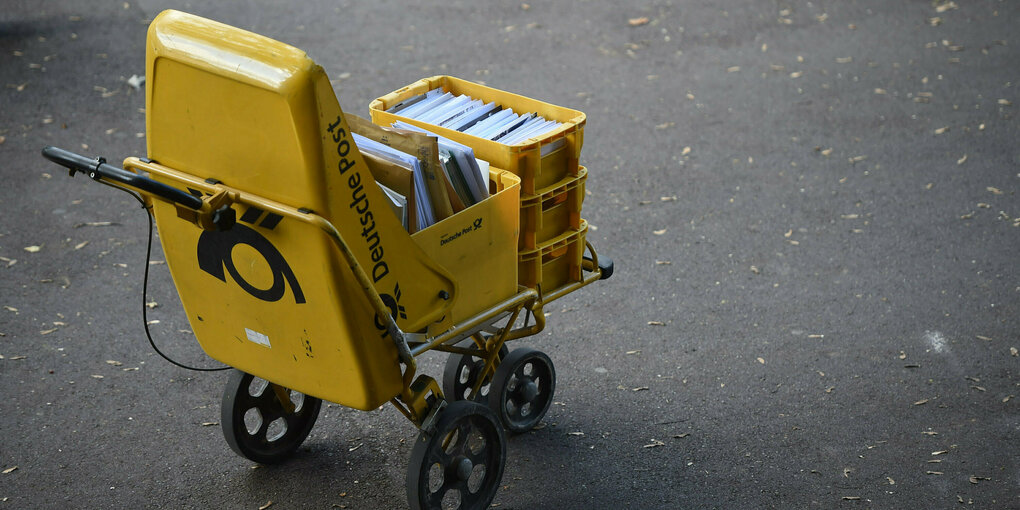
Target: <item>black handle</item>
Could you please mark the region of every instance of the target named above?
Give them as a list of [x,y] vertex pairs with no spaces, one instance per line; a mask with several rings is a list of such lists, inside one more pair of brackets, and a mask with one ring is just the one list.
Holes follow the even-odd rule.
[[174,203],[177,203],[194,210],[199,210],[203,204],[202,199],[184,191],[143,176],[106,163],[104,158],[93,159],[58,147],[49,146],[42,149],[42,155],[47,159],[70,170],[73,176],[75,171],[86,173],[91,178],[95,180],[105,179],[124,184],[160,197]]

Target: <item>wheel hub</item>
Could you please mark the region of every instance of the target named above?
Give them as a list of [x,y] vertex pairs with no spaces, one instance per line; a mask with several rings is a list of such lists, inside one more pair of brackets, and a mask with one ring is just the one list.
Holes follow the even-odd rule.
[[533,379],[528,378],[521,386],[521,395],[526,401],[531,402],[538,396],[539,390],[538,386]]
[[473,470],[473,464],[469,458],[461,457],[460,459],[454,461],[456,474],[457,478],[462,481],[468,481]]

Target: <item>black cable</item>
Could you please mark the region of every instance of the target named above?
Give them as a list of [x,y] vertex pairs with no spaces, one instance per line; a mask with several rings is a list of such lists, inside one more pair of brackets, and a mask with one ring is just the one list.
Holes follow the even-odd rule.
[[103,184],[115,189],[126,192],[137,200],[145,211],[148,218],[148,240],[144,268],[142,300],[142,313],[144,329],[149,343],[154,351],[165,360],[174,365],[191,371],[208,372],[222,371],[232,369],[228,366],[213,368],[206,368],[194,367],[180,363],[172,359],[162,352],[156,345],[151,334],[147,317],[147,291],[149,276],[149,270],[153,238],[153,217],[151,205],[147,205],[143,199],[136,193],[102,181],[97,181]]
[[156,346],[151,334],[147,317],[147,290],[149,275],[149,270],[153,237],[153,218],[151,210],[151,206],[146,206],[143,200],[143,208],[146,210],[149,222],[148,237],[148,241],[144,271],[142,302],[142,312],[144,328],[149,342],[154,351],[168,362],[181,368],[194,371],[205,372],[211,372],[228,370],[232,368],[228,366],[213,368],[206,368],[194,367],[177,362],[166,355]]

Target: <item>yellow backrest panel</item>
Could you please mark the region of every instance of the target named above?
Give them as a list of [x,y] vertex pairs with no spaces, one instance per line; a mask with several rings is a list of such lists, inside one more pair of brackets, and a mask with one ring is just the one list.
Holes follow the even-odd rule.
[[271,203],[312,210],[335,225],[403,331],[419,331],[447,314],[458,294],[453,278],[414,243],[391,210],[351,138],[345,119],[324,71],[301,51],[277,41],[185,13],[166,11],[153,20],[148,33],[146,104],[148,157],[183,174],[178,178],[158,178],[200,194],[210,191],[202,182],[211,179],[238,190],[257,206],[237,207],[238,226],[228,232],[204,232],[176,216],[172,206],[158,206],[155,212],[169,267],[199,342],[216,359],[294,389],[359,409],[372,409],[398,394],[401,384],[395,350],[338,250],[324,233],[306,224],[267,213]]

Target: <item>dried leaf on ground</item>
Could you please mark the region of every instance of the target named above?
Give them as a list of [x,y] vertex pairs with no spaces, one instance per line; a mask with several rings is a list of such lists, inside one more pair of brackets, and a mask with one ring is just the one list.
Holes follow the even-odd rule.
[[648,321],[648,323],[647,324],[651,326],[665,326],[665,323],[660,321]]
[[8,474],[18,469],[18,466],[13,466],[2,471],[2,474]]
[[25,252],[34,253],[41,251],[41,247],[36,245],[31,245],[33,246],[28,246],[23,248]]
[[929,403],[929,399],[923,399],[913,403],[913,405],[917,406],[926,404],[928,401]]

